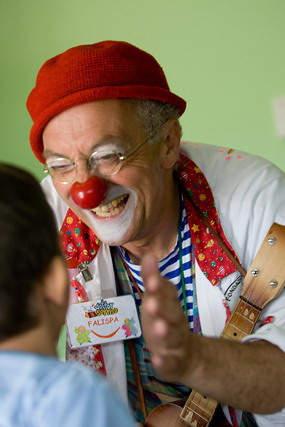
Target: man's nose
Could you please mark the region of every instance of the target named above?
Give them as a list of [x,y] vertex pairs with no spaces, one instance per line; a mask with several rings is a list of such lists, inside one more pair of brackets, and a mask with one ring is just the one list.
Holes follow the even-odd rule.
[[78,159],[77,161],[76,170],[76,178],[75,180],[79,183],[83,183],[87,181],[92,175],[95,175],[90,169],[87,164],[86,160],[82,159]]
[[96,207],[103,201],[106,196],[107,192],[107,183],[104,179],[94,176],[90,176],[86,181],[82,182],[74,182],[70,190],[70,195],[73,201],[80,207],[84,209],[92,209]]

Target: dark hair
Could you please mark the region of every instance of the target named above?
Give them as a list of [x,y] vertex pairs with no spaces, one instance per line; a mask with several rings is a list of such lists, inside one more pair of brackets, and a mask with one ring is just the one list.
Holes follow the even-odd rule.
[[33,303],[35,284],[39,282],[47,271],[54,256],[61,254],[56,226],[52,211],[47,202],[40,186],[34,177],[29,173],[19,168],[5,164],[0,164],[0,341],[12,336],[24,332],[38,324],[38,309]]

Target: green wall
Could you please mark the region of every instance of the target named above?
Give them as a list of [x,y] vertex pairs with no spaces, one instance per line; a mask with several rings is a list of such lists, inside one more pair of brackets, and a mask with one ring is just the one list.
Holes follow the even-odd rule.
[[182,121],[185,139],[238,148],[265,157],[284,169],[285,141],[278,138],[276,134],[271,106],[272,98],[285,94],[285,57],[284,53],[285,37],[285,0],[106,0],[102,1],[92,0],[0,0],[1,62],[0,78],[1,90],[0,104],[1,118],[0,160],[22,165],[42,177],[42,167],[34,158],[29,148],[28,137],[31,122],[25,108],[26,97],[34,84],[36,73],[45,60],[74,45],[109,39],[126,40],[152,53],[163,66],[172,90],[187,99],[188,107]]
[[[33,86],[38,69],[46,59],[75,45],[89,43],[107,39],[126,40],[152,53],[164,67],[171,89],[188,101],[188,107],[182,119],[184,139],[238,148],[264,157],[276,163],[280,168],[285,169],[285,141],[279,139],[276,135],[271,107],[272,98],[285,94],[285,57],[284,53],[285,37],[285,0],[100,0],[0,0],[0,49],[1,59],[0,78],[1,92],[0,101],[1,127],[0,160],[21,165],[35,173],[39,179],[43,176],[42,165],[35,160],[29,148],[28,136],[31,123],[25,108],[26,98]],[[59,356],[64,357],[64,332],[59,345]]]

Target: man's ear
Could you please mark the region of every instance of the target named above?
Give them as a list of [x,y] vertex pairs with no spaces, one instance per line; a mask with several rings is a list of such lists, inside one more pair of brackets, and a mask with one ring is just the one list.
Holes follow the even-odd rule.
[[63,257],[58,255],[53,258],[51,262],[48,270],[43,280],[43,293],[45,298],[59,306],[66,306],[68,301],[68,297],[69,293],[68,288],[68,276],[66,266]]
[[162,140],[163,144],[161,146],[161,164],[163,168],[168,169],[172,169],[179,159],[179,155],[181,135],[181,127],[178,119],[171,119],[166,122],[162,131]]

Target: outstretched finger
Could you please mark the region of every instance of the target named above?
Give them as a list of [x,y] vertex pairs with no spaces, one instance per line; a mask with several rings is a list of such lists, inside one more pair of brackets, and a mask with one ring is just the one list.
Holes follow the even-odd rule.
[[156,292],[159,290],[160,284],[160,274],[158,266],[158,262],[155,256],[153,255],[147,255],[142,259],[141,266],[141,275],[147,292]]
[[165,278],[161,276],[158,266],[157,259],[152,255],[146,255],[142,260],[142,264],[141,274],[144,284],[147,293],[149,294],[160,293],[158,294],[167,298],[176,298],[177,295],[175,287]]
[[178,325],[182,323],[180,322],[186,321],[184,312],[178,299],[176,295],[172,298],[167,298],[161,295],[149,295],[145,294],[143,297],[143,301],[141,310],[142,314],[146,313],[153,318],[160,318],[164,320],[171,325]]

